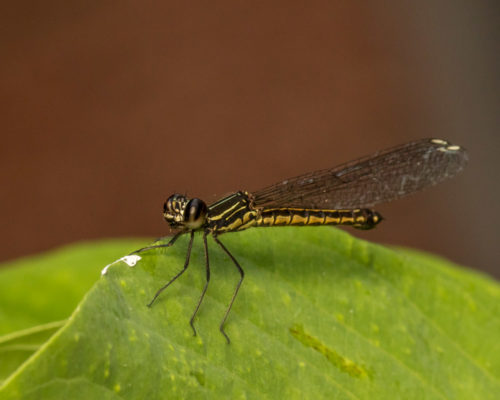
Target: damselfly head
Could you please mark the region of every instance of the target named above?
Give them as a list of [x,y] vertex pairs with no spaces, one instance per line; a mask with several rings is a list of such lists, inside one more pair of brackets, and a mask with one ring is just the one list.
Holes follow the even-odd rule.
[[191,230],[197,229],[206,223],[207,208],[206,204],[201,200],[196,198],[190,199],[183,195],[175,194],[168,198],[164,204],[164,208],[163,213],[165,220],[169,223],[171,227],[185,227]]

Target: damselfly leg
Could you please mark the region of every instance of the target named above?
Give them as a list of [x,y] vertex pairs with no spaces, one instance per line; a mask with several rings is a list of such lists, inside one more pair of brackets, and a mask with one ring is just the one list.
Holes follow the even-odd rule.
[[208,232],[206,230],[203,235],[204,251],[205,256],[206,276],[206,282],[195,309],[192,315],[190,320],[190,324],[196,337],[197,333],[194,324],[194,320],[204,298],[205,294],[207,290],[210,279],[210,272],[209,259],[207,239]]
[[[234,302],[244,278],[244,271],[235,258],[217,237],[217,235],[212,235],[215,241],[229,257],[237,268],[240,275],[240,277],[232,296],[229,305],[219,326],[220,331],[223,335],[229,344],[230,340],[224,329],[224,325],[231,310]],[[207,237],[210,231],[206,230],[203,235],[204,252],[206,273],[206,281],[194,311],[190,319],[190,324],[194,334],[196,337],[197,333],[194,323],[194,320],[199,310],[207,291],[210,280],[210,267]],[[165,290],[185,272],[189,266],[195,232],[194,230],[190,232],[190,238],[185,261],[183,269],[179,272],[156,292],[154,296],[147,307],[151,307],[161,293]],[[184,230],[175,234],[169,242],[165,244],[148,246],[130,253],[135,254],[158,248],[164,248],[172,246],[181,235],[186,233]]]
[[237,295],[244,278],[244,271],[235,258],[216,236],[217,235],[213,235],[215,241],[224,251],[230,258],[234,264],[237,268],[240,274],[240,279],[237,284],[232,297],[229,305],[221,322],[219,327],[220,331],[226,339],[228,344],[230,343],[230,339],[224,330],[224,325],[227,318],[231,310],[233,304]]

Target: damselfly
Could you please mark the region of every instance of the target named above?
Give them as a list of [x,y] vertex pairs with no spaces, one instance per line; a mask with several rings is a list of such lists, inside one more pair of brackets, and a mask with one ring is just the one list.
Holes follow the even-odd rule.
[[467,154],[463,148],[441,139],[423,139],[392,148],[333,168],[316,171],[292,178],[254,192],[238,191],[208,206],[205,202],[197,198],[190,199],[183,195],[175,194],[169,197],[164,204],[163,215],[171,227],[179,230],[167,244],[155,244],[130,253],[135,254],[154,249],[172,246],[182,234],[191,234],[183,269],[157,291],[148,306],[152,305],[159,295],[188,269],[195,231],[203,231],[203,237],[206,272],[206,282],[190,320],[190,324],[196,336],[194,320],[207,290],[210,278],[210,272],[207,236],[211,236],[233,262],[241,276],[220,324],[220,330],[229,344],[230,340],[223,328],[244,278],[244,271],[238,262],[220,240],[219,236],[224,233],[239,231],[252,227],[323,225],[349,225],[358,229],[372,229],[383,219],[380,214],[369,208],[378,203],[394,200],[438,183],[457,174],[467,164]]

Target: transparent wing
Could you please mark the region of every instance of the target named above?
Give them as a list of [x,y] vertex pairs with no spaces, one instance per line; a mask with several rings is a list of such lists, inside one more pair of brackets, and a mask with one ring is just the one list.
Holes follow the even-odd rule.
[[330,169],[321,170],[294,177],[252,193],[254,197],[255,205],[259,207],[294,207],[344,209],[369,207],[381,202],[391,201],[436,184],[455,175],[463,169],[468,159],[465,149],[441,139],[423,139],[375,153],[370,156],[346,163]]

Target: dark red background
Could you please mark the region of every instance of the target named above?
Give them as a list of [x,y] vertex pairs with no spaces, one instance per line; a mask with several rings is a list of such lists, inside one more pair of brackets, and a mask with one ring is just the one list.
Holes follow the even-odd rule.
[[116,236],[158,236],[169,231],[161,216],[162,201],[175,191],[211,200],[236,189],[254,189],[309,170],[324,168],[415,138],[440,137],[468,148],[471,163],[460,177],[413,197],[379,207],[387,220],[374,231],[361,234],[371,240],[428,250],[499,276],[498,261],[499,150],[498,125],[498,9],[493,2],[447,1],[383,2],[289,1],[263,2],[235,1],[213,2],[89,1],[10,2],[3,5],[0,20],[1,154],[0,256],[3,260],[33,253],[73,241]]

